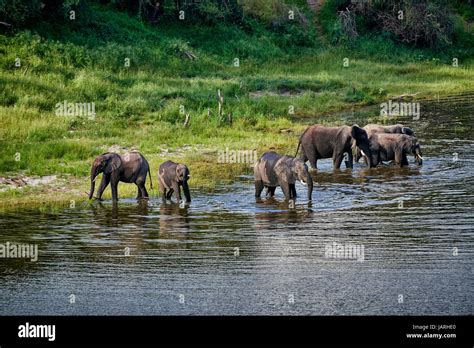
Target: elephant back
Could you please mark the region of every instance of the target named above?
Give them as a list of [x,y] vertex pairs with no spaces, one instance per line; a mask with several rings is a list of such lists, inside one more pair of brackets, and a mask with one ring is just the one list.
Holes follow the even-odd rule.
[[138,176],[142,175],[148,171],[148,163],[144,157],[138,152],[129,152],[121,156],[122,164],[122,179],[126,182],[134,182],[137,180]]
[[278,186],[278,178],[274,170],[276,163],[280,160],[282,156],[272,151],[263,154],[258,161],[255,167],[255,178],[263,181],[264,184],[270,186]]

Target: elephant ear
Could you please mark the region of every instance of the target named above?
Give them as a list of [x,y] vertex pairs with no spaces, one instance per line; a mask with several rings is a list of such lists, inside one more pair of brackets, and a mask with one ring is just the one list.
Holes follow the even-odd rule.
[[417,139],[418,138],[412,137],[411,142],[412,140],[412,149],[414,153],[418,147],[419,149],[420,147],[420,145]]
[[118,169],[121,167],[122,163],[120,156],[117,154],[110,154],[110,156],[107,162],[107,164],[104,170],[105,174],[109,174]]
[[357,143],[365,138],[368,138],[367,132],[362,128],[361,128],[357,125],[353,125],[351,128],[351,135],[354,140],[355,138],[356,143]]
[[291,169],[284,161],[280,160],[279,160],[274,167],[275,175],[276,173],[277,178],[281,178],[284,182],[288,183],[291,182],[291,178],[292,172],[291,174]]
[[295,158],[292,160],[292,164],[291,171],[293,177],[293,181],[298,181],[299,179],[299,175],[304,173],[305,167],[307,168],[305,163],[301,160],[297,158]]
[[409,136],[414,136],[414,134],[413,130],[408,127],[402,127],[402,134],[411,135]]
[[185,164],[178,164],[176,167],[176,178],[177,182],[178,182],[182,181],[180,180],[181,178],[184,182],[189,176],[189,170]]

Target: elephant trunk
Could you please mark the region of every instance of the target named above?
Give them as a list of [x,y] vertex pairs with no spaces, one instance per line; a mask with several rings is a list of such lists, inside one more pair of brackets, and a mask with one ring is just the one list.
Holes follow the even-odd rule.
[[191,202],[191,198],[188,184],[186,178],[183,182],[183,190],[185,198],[186,198],[186,202],[189,203]]
[[97,166],[93,165],[91,169],[90,179],[91,181],[89,197],[89,199],[92,199],[94,193],[95,187],[95,181],[98,174],[97,169],[98,169]]
[[311,175],[308,173],[307,185],[308,193],[308,201],[312,201],[313,182]]
[[367,160],[367,164],[369,168],[373,167],[377,164],[374,165],[372,157],[372,153],[370,147],[371,146],[365,146],[361,145],[359,146],[361,154],[363,157],[364,155]]
[[377,163],[374,163],[374,161],[371,152],[369,156],[368,154],[366,157],[367,163],[368,168],[371,168],[376,167]]
[[355,154],[354,159],[356,163],[357,161],[357,164],[362,156],[360,148],[356,146],[355,149]]
[[415,152],[415,160],[417,164],[421,166],[423,163],[423,158],[420,150],[418,148]]

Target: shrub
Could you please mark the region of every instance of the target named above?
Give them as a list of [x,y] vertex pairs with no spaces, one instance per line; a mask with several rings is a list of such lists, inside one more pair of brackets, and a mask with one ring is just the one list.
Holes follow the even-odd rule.
[[374,29],[380,32],[385,31],[390,33],[396,40],[412,46],[438,48],[443,47],[451,43],[453,35],[454,23],[454,19],[447,10],[446,5],[430,0],[404,0],[400,1],[390,0],[375,0],[371,1],[361,1],[353,2],[347,7],[348,11],[353,11],[355,15],[359,17],[359,26],[363,26],[362,30],[369,30]]
[[35,19],[40,17],[41,13],[42,0],[33,0],[29,1],[19,0],[0,0],[0,21],[9,24],[4,26],[12,25],[13,26],[21,25],[30,20]]
[[0,0],[0,21],[9,24],[7,25],[3,24],[1,27],[9,26],[10,24],[13,28],[22,27],[32,27],[38,22],[42,20],[53,21],[60,21],[69,17],[69,13],[71,10],[78,11],[85,11],[87,7],[87,4],[85,0],[58,0],[52,1],[30,0]]

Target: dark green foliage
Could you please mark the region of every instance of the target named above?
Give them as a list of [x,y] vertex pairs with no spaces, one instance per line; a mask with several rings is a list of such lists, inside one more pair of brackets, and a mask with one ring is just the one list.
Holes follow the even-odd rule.
[[[320,12],[319,19],[325,31],[332,41],[356,45],[357,37],[373,36],[381,36],[385,39],[392,40],[407,46],[418,47],[427,47],[439,51],[452,47],[453,42],[457,42],[459,46],[468,47],[474,38],[474,34],[465,21],[471,14],[470,7],[461,1],[456,1],[451,5],[445,1],[435,0],[381,0],[365,1],[327,0]],[[455,12],[458,8],[462,16]]]
[[[0,21],[8,24],[12,26],[24,25],[28,21],[33,21],[41,17],[42,5],[42,0],[33,0],[29,1],[21,0],[0,0]],[[5,28],[6,25],[0,27],[0,29]]]
[[[74,21],[73,17],[79,17],[81,13],[86,13],[88,8],[87,4],[85,0],[0,0],[0,21],[8,24],[0,25],[0,29],[11,28],[11,29],[26,28],[34,28],[38,23],[45,22],[52,24],[57,24],[70,22]],[[70,11],[74,11],[73,15]]]

